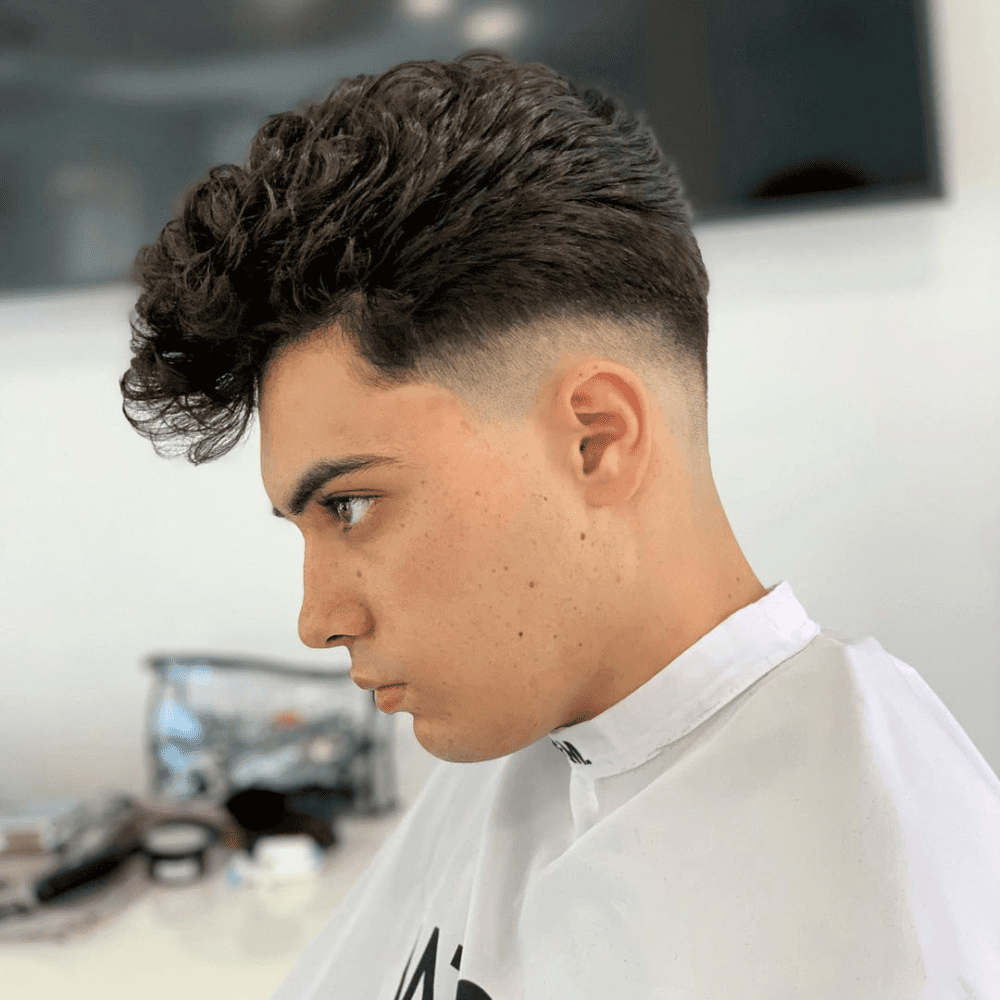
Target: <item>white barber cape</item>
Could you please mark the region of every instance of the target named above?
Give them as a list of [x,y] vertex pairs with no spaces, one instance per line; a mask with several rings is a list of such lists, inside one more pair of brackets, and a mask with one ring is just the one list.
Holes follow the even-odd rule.
[[641,687],[593,720],[565,728],[509,756],[477,764],[439,763],[418,799],[274,996],[274,1000],[836,1000],[993,1000],[1000,997],[1000,782],[958,724],[915,670],[888,654],[872,637],[854,640],[818,627],[783,582],[721,623]]

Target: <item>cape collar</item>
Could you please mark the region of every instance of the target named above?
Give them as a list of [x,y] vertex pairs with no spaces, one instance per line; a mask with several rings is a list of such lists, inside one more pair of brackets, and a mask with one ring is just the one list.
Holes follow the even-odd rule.
[[632,769],[651,759],[666,746],[686,735],[776,666],[798,652],[821,631],[795,597],[787,580],[772,586],[762,598],[732,614],[629,695],[591,720],[558,730],[549,737],[573,765],[594,779]]

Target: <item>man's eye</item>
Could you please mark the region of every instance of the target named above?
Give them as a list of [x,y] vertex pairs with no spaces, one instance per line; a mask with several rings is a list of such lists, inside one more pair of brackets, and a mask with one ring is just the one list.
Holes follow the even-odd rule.
[[354,510],[357,505],[370,505],[375,502],[375,498],[346,495],[323,497],[318,501],[321,506],[329,510],[334,519],[344,525],[343,532],[350,531],[357,524],[367,511],[369,507],[364,507],[361,515],[354,522],[350,518],[350,513],[344,512]]

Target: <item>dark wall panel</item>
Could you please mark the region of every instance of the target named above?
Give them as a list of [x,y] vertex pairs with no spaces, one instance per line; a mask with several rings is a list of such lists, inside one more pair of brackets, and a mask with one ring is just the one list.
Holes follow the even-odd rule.
[[[81,285],[126,278],[138,247],[152,241],[177,208],[184,191],[219,162],[241,162],[253,132],[271,114],[323,96],[342,76],[380,72],[407,58],[451,59],[477,46],[461,34],[463,19],[481,6],[469,0],[455,0],[452,13],[433,22],[408,21],[398,0],[314,0],[299,7],[256,0],[214,0],[176,6],[147,0],[0,0],[0,292]],[[699,220],[941,194],[925,0],[621,0],[613,7],[588,0],[521,0],[525,32],[501,47],[518,61],[543,61],[581,84],[598,84],[649,118],[664,151],[677,161]],[[280,24],[282,10],[300,12]]]

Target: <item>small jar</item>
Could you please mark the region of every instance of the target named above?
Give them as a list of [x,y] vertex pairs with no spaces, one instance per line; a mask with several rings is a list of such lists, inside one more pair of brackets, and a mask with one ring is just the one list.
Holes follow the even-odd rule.
[[190,883],[202,877],[206,870],[206,853],[218,837],[217,831],[207,824],[192,820],[169,820],[159,822],[148,830],[142,837],[142,848],[148,859],[150,877],[157,882],[177,885]]

